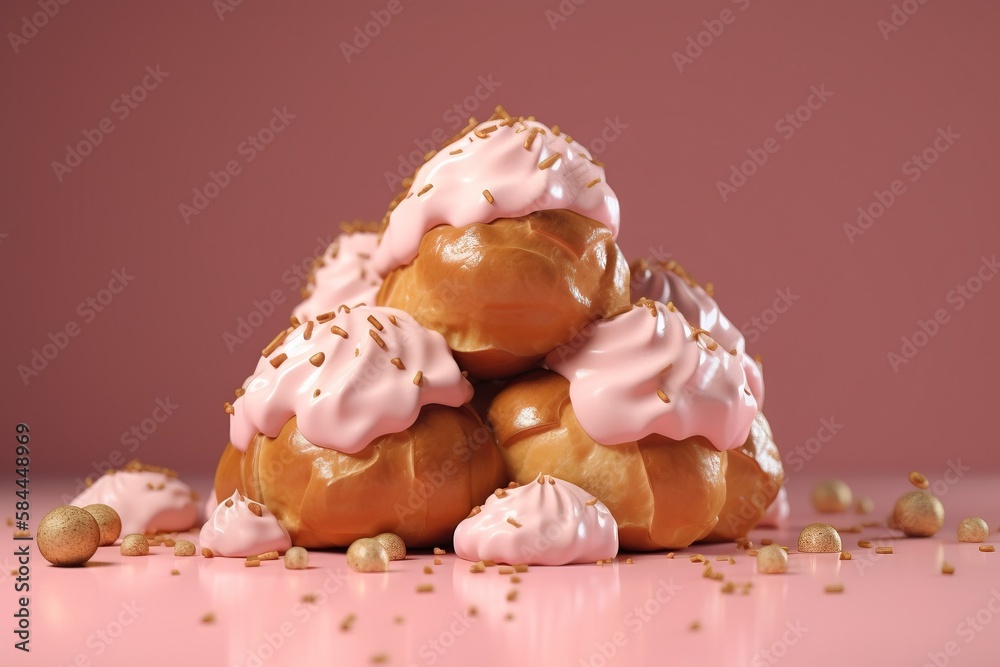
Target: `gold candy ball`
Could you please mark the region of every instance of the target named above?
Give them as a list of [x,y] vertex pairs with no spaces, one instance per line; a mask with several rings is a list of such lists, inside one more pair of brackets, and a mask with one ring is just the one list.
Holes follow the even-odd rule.
[[70,506],[62,506],[51,511],[42,520],[38,526],[36,537],[38,548],[42,556],[52,564],[58,566],[76,566],[84,564],[95,554],[101,541],[101,529],[93,515],[82,508]]
[[804,527],[798,538],[797,546],[798,552],[809,553],[838,553],[842,551],[842,543],[839,533],[831,525],[823,523],[813,523]]
[[138,534],[128,534],[123,539],[120,548],[120,552],[122,556],[144,556],[149,554],[149,543],[145,536]]
[[293,546],[286,551],[284,557],[284,562],[286,569],[301,570],[307,568],[309,559],[308,552],[305,548],[297,546]]
[[185,557],[194,556],[196,552],[195,545],[191,541],[185,540],[178,540],[174,545],[174,556]]
[[388,556],[390,561],[403,560],[406,556],[406,547],[404,541],[396,534],[387,532],[377,535],[374,539],[382,545]]
[[812,490],[811,495],[813,505],[819,512],[845,512],[852,504],[852,493],[850,487],[843,481],[836,479],[827,479],[815,485]]
[[92,504],[83,507],[83,509],[93,515],[99,526],[100,530],[100,546],[104,546],[113,545],[115,541],[119,538],[122,528],[122,524],[120,516],[112,507],[104,504]]
[[988,524],[982,519],[977,517],[971,517],[962,519],[958,527],[958,541],[962,542],[977,543],[983,542],[987,539],[989,532]]
[[356,572],[386,572],[389,568],[389,559],[385,549],[377,540],[370,538],[362,538],[352,543],[347,551],[347,565]]
[[787,572],[788,557],[786,552],[778,545],[773,544],[762,547],[758,552],[756,558],[758,572],[768,574],[778,574]]
[[932,536],[942,528],[945,518],[943,505],[937,497],[927,491],[913,491],[905,494],[898,499],[894,508],[891,525],[912,537],[921,537]]

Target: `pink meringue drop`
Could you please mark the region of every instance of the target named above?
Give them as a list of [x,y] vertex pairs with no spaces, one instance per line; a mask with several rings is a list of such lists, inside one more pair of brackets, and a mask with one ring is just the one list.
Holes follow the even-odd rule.
[[320,314],[334,310],[343,303],[352,306],[359,304],[375,305],[375,297],[383,280],[372,265],[372,256],[378,243],[378,235],[372,232],[358,231],[339,235],[322,256],[321,263],[314,272],[308,297],[293,310],[293,315],[301,321],[313,319]]
[[142,534],[149,532],[180,532],[190,529],[197,521],[198,509],[194,503],[192,489],[175,477],[159,472],[140,470],[116,470],[104,474],[68,504],[79,507],[93,504],[105,504],[116,510],[122,521],[122,536],[135,533]]
[[[210,549],[215,556],[232,557],[242,557],[258,555],[271,551],[282,553],[292,546],[289,533],[273,514],[264,505],[243,496],[237,491],[226,500],[219,504],[201,530],[199,538],[199,547]],[[251,510],[251,504],[255,506],[257,511]]]
[[457,526],[454,536],[455,552],[460,557],[469,561],[490,560],[498,563],[540,565],[563,565],[573,563],[590,563],[615,557],[619,546],[617,524],[605,505],[577,485],[543,474],[532,483],[500,490],[486,499],[485,504]]

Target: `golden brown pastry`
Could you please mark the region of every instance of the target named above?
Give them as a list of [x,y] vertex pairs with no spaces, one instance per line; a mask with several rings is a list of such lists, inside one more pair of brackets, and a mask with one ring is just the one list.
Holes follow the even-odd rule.
[[726,474],[726,501],[719,515],[719,522],[706,539],[712,541],[728,541],[744,537],[761,520],[781,489],[784,481],[784,474],[780,456],[769,425],[762,412],[757,414],[746,442],[742,446],[728,451],[728,468]]
[[608,507],[618,524],[621,547],[626,550],[649,550],[684,547],[706,536],[716,525],[718,514],[725,502],[727,453],[716,449],[705,438],[697,436],[678,441],[654,433],[632,442],[609,445],[598,444],[581,427],[569,395],[569,381],[550,371],[534,371],[512,381],[494,400],[489,409],[489,420],[494,429],[510,478],[519,483],[529,483],[539,474],[549,474],[573,483],[591,493]]
[[593,320],[618,314],[629,306],[628,267],[615,243],[620,216],[616,196],[606,182],[603,167],[591,158],[585,148],[560,131],[529,119],[513,118],[500,108],[492,118],[471,128],[431,156],[416,173],[405,197],[393,201],[372,265],[385,279],[376,302],[408,311],[423,325],[443,333],[462,367],[480,378],[502,378],[526,370]]
[[419,547],[447,542],[456,526],[485,495],[506,483],[502,462],[489,429],[468,405],[473,389],[457,367],[441,335],[423,328],[403,311],[377,307],[341,308],[283,331],[265,350],[255,372],[237,392],[237,399],[226,407],[231,416],[230,443],[224,451],[215,476],[216,498],[226,498],[235,490],[265,505],[289,531],[293,544],[309,547],[347,546],[356,539],[391,532],[400,536],[408,546]]

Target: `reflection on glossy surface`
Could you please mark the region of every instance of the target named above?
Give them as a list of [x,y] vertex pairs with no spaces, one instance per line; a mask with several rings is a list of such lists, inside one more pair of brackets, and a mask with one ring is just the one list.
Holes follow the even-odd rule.
[[[151,547],[151,556],[122,559],[115,547],[100,547],[90,568],[51,568],[35,557],[31,574],[32,652],[26,657],[6,642],[0,650],[1,664],[67,665],[78,659],[99,665],[176,664],[180,655],[187,664],[237,666],[363,665],[383,654],[390,665],[486,665],[514,663],[560,665],[843,665],[846,655],[863,656],[859,664],[922,665],[951,647],[948,665],[992,665],[1000,648],[1000,633],[995,632],[1000,601],[999,554],[978,552],[978,545],[957,543],[954,529],[962,516],[987,515],[997,500],[998,477],[965,477],[942,497],[950,518],[936,538],[908,539],[876,526],[842,536],[851,561],[840,561],[837,554],[799,554],[793,549],[798,529],[819,518],[808,507],[808,490],[815,479],[793,478],[790,490],[793,512],[788,530],[753,531],[755,546],[765,537],[792,548],[788,575],[756,575],[753,559],[731,544],[696,545],[669,559],[662,553],[617,556],[613,564],[529,568],[516,582],[493,566],[477,574],[453,555],[412,554],[382,575],[349,572],[342,552],[312,552],[308,570],[287,571],[279,560],[248,569],[238,559],[175,558],[168,547]],[[874,497],[878,514],[890,509],[904,477],[844,476],[854,487]],[[36,481],[32,497],[40,514],[57,505],[66,484],[45,489]],[[844,528],[869,518],[849,513],[824,517]],[[723,581],[702,576],[706,566],[688,558],[701,552]],[[856,545],[859,538],[895,549],[884,556]],[[15,560],[10,555],[0,558],[5,588]],[[843,583],[843,593],[824,593],[825,585]],[[956,566],[953,576],[940,573],[943,560]],[[6,596],[4,614],[13,613],[12,595]],[[207,612],[215,613],[215,623],[200,622]],[[432,584],[432,592],[417,592],[419,584]]]

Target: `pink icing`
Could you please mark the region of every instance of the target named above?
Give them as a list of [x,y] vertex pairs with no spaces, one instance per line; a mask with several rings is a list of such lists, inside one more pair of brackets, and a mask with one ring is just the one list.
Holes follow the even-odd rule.
[[402,310],[383,307],[339,308],[334,318],[323,322],[310,321],[289,329],[282,343],[259,361],[256,370],[243,385],[245,393],[234,402],[230,425],[230,440],[236,448],[245,451],[253,437],[260,433],[275,438],[291,417],[296,416],[299,431],[313,444],[347,453],[357,453],[378,436],[399,432],[414,424],[422,407],[431,403],[457,407],[469,401],[474,391],[456,364],[442,334],[425,329]]
[[757,405],[747,385],[745,373],[738,357],[725,350],[700,329],[693,329],[680,313],[658,302],[642,301],[629,311],[611,319],[596,322],[576,340],[551,352],[546,358],[547,366],[570,381],[570,397],[580,424],[590,437],[602,444],[611,445],[632,442],[654,433],[676,440],[698,435],[708,438],[720,451],[744,444],[757,411]]
[[[375,267],[384,276],[397,267],[410,263],[417,255],[420,242],[425,233],[436,226],[445,224],[460,228],[475,223],[487,223],[502,217],[519,217],[539,210],[568,209],[604,224],[617,239],[620,215],[618,198],[607,184],[603,167],[594,164],[588,151],[578,142],[534,120],[487,120],[453,143],[441,149],[417,171],[408,196],[390,213],[388,225],[375,255]],[[561,157],[545,169],[539,167],[557,154]],[[490,201],[483,191],[488,191],[494,202]],[[532,136],[528,150],[524,145]]]
[[198,510],[194,502],[191,488],[176,478],[160,472],[121,470],[107,473],[98,479],[68,504],[81,507],[91,504],[106,504],[117,511],[122,521],[122,536],[135,533],[140,534],[148,532],[178,532],[190,529],[196,523]]
[[552,565],[593,562],[614,557],[619,548],[617,524],[605,505],[577,485],[543,474],[530,484],[504,489],[488,497],[478,513],[463,520],[454,531],[455,552],[461,558],[472,561],[487,560],[509,564]]
[[323,264],[316,268],[308,297],[294,309],[293,315],[301,321],[313,318],[317,315],[334,310],[341,304],[352,306],[362,303],[374,305],[377,292],[382,281],[381,277],[373,268],[371,258],[378,243],[377,233],[359,231],[348,234],[341,234],[327,250],[322,257]]
[[261,513],[260,517],[248,507],[250,502],[256,502],[243,496],[237,491],[227,500],[219,504],[201,530],[199,537],[199,547],[212,549],[213,555],[227,557],[243,557],[262,554],[271,551],[284,552],[292,546],[289,534],[274,515],[262,503],[256,503]]
[[761,367],[746,352],[744,336],[723,314],[714,298],[702,287],[679,271],[672,270],[669,266],[655,268],[643,267],[633,273],[632,296],[634,301],[644,298],[663,303],[672,303],[689,322],[707,331],[712,338],[727,350],[735,350],[743,366],[749,388],[757,402],[759,409],[763,409],[764,387]]

